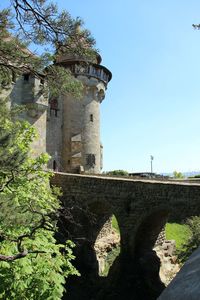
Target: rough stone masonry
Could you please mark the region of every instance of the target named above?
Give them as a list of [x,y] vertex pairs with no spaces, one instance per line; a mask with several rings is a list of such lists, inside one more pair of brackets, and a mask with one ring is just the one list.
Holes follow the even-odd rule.
[[[112,282],[112,286],[119,288],[117,282],[124,283],[124,288],[127,293],[133,293],[133,288],[138,281],[137,293],[148,293],[148,299],[156,299],[160,294],[164,288],[159,276],[160,262],[153,248],[158,236],[167,220],[170,222],[180,222],[193,215],[199,214],[200,210],[200,185],[197,183],[190,183],[170,182],[108,178],[97,176],[91,176],[59,173],[55,173],[55,175],[52,179],[52,184],[62,187],[63,192],[62,201],[63,205],[67,207],[69,198],[76,202],[76,201],[95,215],[95,222],[92,226],[88,223],[83,221],[79,232],[76,232],[76,238],[80,239],[84,237],[87,243],[81,245],[78,253],[80,269],[82,273],[81,280],[87,279],[83,286],[88,290],[88,278],[93,279],[98,277],[99,270],[94,248],[94,245],[99,233],[106,222],[112,215],[115,215],[119,225],[121,237],[121,252],[118,260],[111,269],[108,277]],[[140,285],[146,288],[139,288]]]

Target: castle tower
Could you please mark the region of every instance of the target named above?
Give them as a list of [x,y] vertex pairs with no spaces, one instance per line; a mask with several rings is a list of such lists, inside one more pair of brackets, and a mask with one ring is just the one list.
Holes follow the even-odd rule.
[[42,153],[46,153],[46,124],[48,104],[48,96],[44,92],[44,87],[45,83],[44,76],[40,74],[41,78],[37,78],[34,74],[29,73],[25,73],[15,79],[16,81],[10,89],[9,95],[11,103],[11,105],[25,105],[26,109],[20,116],[21,119],[27,120],[30,124],[34,126],[37,132],[37,136],[32,143],[31,148],[31,156],[36,157]]
[[100,173],[102,166],[102,146],[100,142],[100,105],[105,96],[105,92],[109,81],[111,80],[112,74],[108,69],[101,65],[101,58],[98,54],[96,57],[96,62],[92,63],[79,58],[68,55],[62,55],[57,59],[56,63],[63,66],[71,71],[76,78],[81,81],[84,87],[83,95],[81,99],[76,99],[72,96],[68,94],[61,97],[60,102],[62,106],[62,134],[61,159],[62,171],[76,173],[82,172],[96,174]]

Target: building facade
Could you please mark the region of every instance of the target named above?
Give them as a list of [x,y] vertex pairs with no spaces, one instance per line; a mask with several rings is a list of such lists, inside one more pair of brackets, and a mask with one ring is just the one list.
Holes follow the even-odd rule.
[[71,71],[72,75],[82,82],[83,86],[83,91],[81,99],[77,99],[69,94],[61,95],[56,98],[50,98],[43,93],[45,80],[36,78],[30,74],[25,74],[17,80],[11,93],[10,97],[12,102],[19,104],[24,104],[28,107],[23,117],[36,127],[38,133],[38,137],[33,144],[33,156],[38,155],[44,152],[50,153],[51,158],[47,167],[56,171],[75,173],[83,173],[96,174],[100,173],[102,166],[103,148],[100,139],[100,105],[105,96],[108,82],[111,80],[112,74],[108,69],[101,65],[101,57],[97,55],[95,63],[76,58],[69,55],[64,55],[57,58],[56,63]]

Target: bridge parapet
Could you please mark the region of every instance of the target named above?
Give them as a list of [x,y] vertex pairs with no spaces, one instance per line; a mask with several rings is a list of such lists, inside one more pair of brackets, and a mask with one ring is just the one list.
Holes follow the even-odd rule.
[[[83,267],[82,278],[87,277],[89,273],[92,279],[98,277],[97,260],[95,259],[94,244],[99,233],[104,225],[111,215],[115,215],[120,229],[121,239],[121,253],[118,259],[118,271],[111,268],[109,276],[119,276],[123,282],[132,285],[129,278],[140,276],[143,278],[137,279],[145,282],[149,280],[148,285],[156,287],[156,297],[151,299],[156,299],[159,295],[163,287],[160,283],[158,274],[159,270],[159,260],[152,249],[160,232],[167,221],[172,222],[180,222],[191,216],[200,214],[200,184],[195,182],[187,182],[128,179],[129,178],[114,178],[99,176],[80,175],[60,173],[56,173],[50,182],[62,188],[63,192],[62,200],[63,205],[67,207],[69,202],[73,201],[77,201],[80,206],[87,207],[90,212],[96,216],[95,224],[91,224],[85,217],[81,216],[79,221],[83,223],[79,233],[79,238],[83,237],[90,243],[82,245],[82,249],[79,253]],[[147,295],[152,292],[147,290]],[[85,285],[87,289],[87,279]]]

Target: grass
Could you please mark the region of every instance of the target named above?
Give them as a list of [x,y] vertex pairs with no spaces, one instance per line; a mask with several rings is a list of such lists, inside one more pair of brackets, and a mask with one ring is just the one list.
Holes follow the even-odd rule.
[[[179,251],[183,250],[183,245],[187,242],[191,235],[191,232],[189,226],[185,224],[171,223],[167,223],[165,229],[166,235],[166,239],[169,240],[175,240],[176,242],[176,247],[177,251]],[[112,219],[112,226],[120,235],[120,231],[118,223],[116,218],[113,214]]]
[[183,249],[183,245],[187,242],[191,235],[191,232],[188,225],[183,224],[171,223],[167,223],[165,229],[166,235],[166,239],[169,240],[175,240],[176,242],[176,247],[177,251],[181,251]]
[[112,228],[115,229],[120,235],[120,231],[118,223],[116,218],[113,214],[112,219]]
[[120,253],[120,245],[118,246],[117,247],[112,249],[113,250],[109,252],[106,258],[105,263],[105,268],[102,274],[100,275],[104,277],[108,276],[109,270],[110,268],[113,264],[115,260]]

